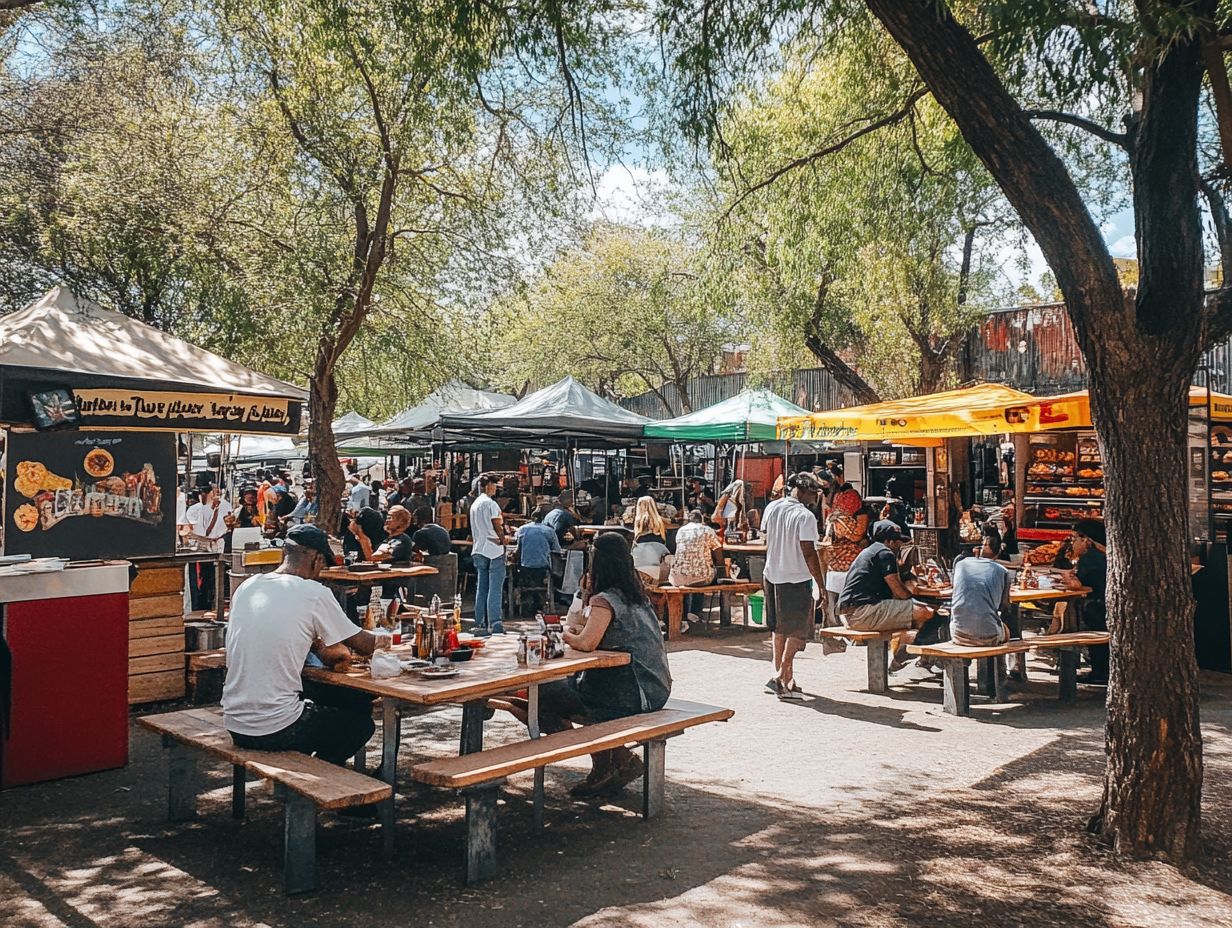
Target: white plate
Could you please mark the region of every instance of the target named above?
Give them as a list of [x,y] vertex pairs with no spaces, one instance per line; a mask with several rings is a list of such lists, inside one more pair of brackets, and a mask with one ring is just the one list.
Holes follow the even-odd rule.
[[455,676],[459,673],[459,668],[453,667],[448,667],[442,670],[439,670],[435,668],[422,668],[416,672],[422,677],[429,679],[440,679],[449,678]]

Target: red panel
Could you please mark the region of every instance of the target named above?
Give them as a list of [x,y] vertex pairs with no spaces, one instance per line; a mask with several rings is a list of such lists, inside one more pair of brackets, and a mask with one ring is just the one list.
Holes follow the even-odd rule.
[[128,593],[120,593],[7,604],[5,609],[5,636],[12,653],[12,703],[10,739],[4,743],[0,785],[7,787],[118,767],[127,764],[128,742],[127,668],[128,664]]

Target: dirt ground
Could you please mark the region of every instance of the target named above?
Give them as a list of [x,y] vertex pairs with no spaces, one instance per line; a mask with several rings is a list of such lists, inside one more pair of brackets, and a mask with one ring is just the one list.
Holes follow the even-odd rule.
[[[376,826],[322,814],[318,840],[319,891],[289,899],[280,890],[281,814],[266,785],[251,783],[248,818],[235,822],[229,815],[229,770],[213,769],[197,822],[173,826],[164,821],[167,768],[158,740],[134,727],[128,768],[0,793],[0,925],[76,928],[185,925],[192,928],[445,926],[723,926],[727,928],[965,926],[1232,926],[1232,680],[1206,678],[1201,712],[1206,740],[1205,860],[1190,871],[1112,859],[1083,834],[1081,825],[1096,806],[1103,758],[1103,691],[1085,688],[1076,707],[1057,703],[1055,679],[1043,664],[1031,664],[1032,683],[1012,704],[993,706],[976,698],[971,719],[942,714],[939,679],[913,668],[894,676],[889,696],[864,695],[864,651],[825,657],[812,645],[797,666],[807,699],[785,704],[762,692],[769,650],[764,634],[733,629],[689,635],[671,647],[676,696],[733,707],[734,720],[696,729],[668,743],[668,813],[650,824],[637,815],[639,790],[603,807],[571,802],[565,792],[585,768],[582,762],[549,769],[546,832],[530,830],[530,774],[512,779],[499,809],[499,873],[483,886],[467,889],[461,882],[463,835],[461,803],[450,795],[417,790],[399,802],[397,858],[383,860]],[[407,721],[400,761],[455,751],[461,711],[446,710]],[[523,736],[511,719],[499,717],[487,727],[487,744]]]

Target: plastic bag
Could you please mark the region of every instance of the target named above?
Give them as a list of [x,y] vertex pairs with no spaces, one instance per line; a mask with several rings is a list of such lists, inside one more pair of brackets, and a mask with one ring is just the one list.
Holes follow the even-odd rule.
[[399,658],[390,652],[382,650],[374,652],[370,660],[370,674],[372,678],[377,679],[390,678],[399,676],[402,670]]

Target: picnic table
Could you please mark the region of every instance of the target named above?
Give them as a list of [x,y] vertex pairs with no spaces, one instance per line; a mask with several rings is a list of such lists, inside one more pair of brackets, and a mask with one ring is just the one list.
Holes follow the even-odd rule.
[[420,564],[403,567],[384,567],[356,570],[349,566],[332,567],[323,569],[317,578],[332,590],[340,605],[345,611],[347,590],[352,587],[357,587],[357,601],[365,605],[371,589],[375,584],[385,582],[439,574],[437,567]]
[[725,543],[723,546],[723,552],[730,554],[746,554],[765,555],[767,548],[765,542],[746,542],[744,543]]
[[[538,667],[518,666],[516,658],[516,636],[492,636],[473,658],[457,665],[458,676],[433,680],[412,672],[385,679],[372,679],[367,668],[341,673],[322,668],[304,668],[303,677],[320,683],[364,692],[381,698],[383,735],[381,777],[396,790],[396,762],[401,733],[401,718],[405,710],[409,715],[446,704],[462,704],[463,710],[459,754],[473,753],[483,750],[483,725],[487,698],[515,693],[525,688],[528,692],[528,725],[531,739],[539,737],[538,686],[582,671],[628,664],[631,659],[627,652],[602,651],[582,652],[567,648],[564,656],[546,661]],[[543,795],[543,770],[536,770],[534,804],[536,824],[542,821]],[[393,797],[384,811],[388,841],[392,841]],[[410,644],[396,646],[391,651],[407,659],[413,656]]]

